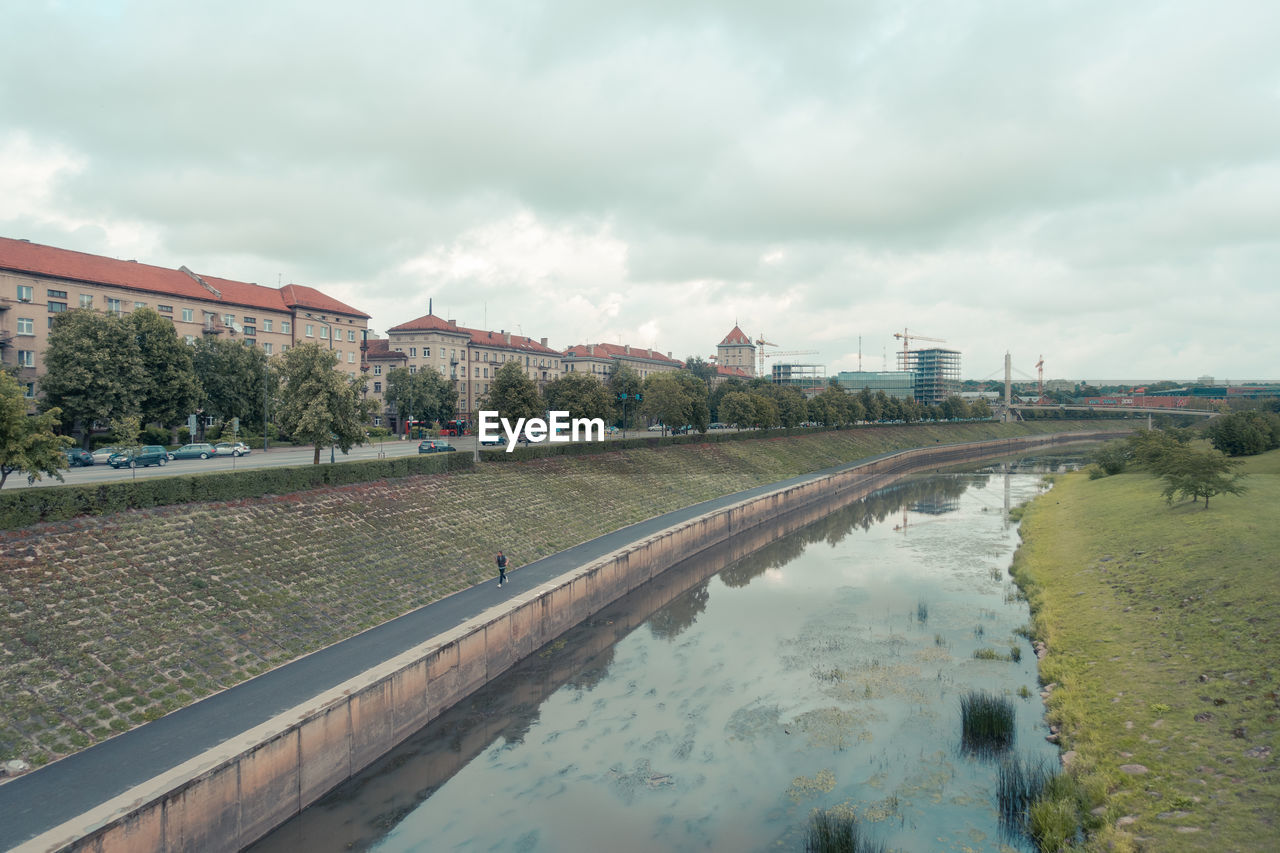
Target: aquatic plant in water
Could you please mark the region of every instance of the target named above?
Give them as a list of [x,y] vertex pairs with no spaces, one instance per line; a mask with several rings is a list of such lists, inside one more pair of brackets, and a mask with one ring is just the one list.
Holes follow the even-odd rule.
[[960,698],[962,725],[962,749],[985,757],[1006,749],[1012,744],[1015,733],[1015,711],[1012,701],[1007,698],[983,691],[970,691]]
[[851,815],[835,814],[820,810],[815,810],[811,813],[805,839],[805,852],[810,853],[884,853],[886,848],[883,842],[874,841],[862,835],[857,818]]

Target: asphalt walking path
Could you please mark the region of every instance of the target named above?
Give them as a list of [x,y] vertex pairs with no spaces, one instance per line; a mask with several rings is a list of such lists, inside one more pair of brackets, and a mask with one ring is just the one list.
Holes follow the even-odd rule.
[[427,640],[461,624],[516,592],[529,590],[578,567],[674,525],[743,500],[861,465],[893,454],[883,454],[717,498],[651,518],[508,571],[508,583],[499,589],[495,580],[474,586],[284,665],[158,719],[0,785],[0,849],[7,850],[33,838],[190,759]]

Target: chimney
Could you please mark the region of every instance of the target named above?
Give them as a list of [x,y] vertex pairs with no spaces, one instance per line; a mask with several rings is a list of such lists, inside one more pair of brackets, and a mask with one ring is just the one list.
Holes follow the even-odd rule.
[[549,340],[545,337],[542,337],[540,340],[541,345],[545,347],[546,345],[547,347],[547,340]]
[[594,355],[595,345],[592,344],[587,346],[588,354],[593,356]]
[[456,329],[457,324],[455,319],[449,319],[448,318],[447,323],[450,327],[455,327]]
[[669,359],[672,358],[672,354],[671,351],[667,351],[667,356]]
[[624,345],[624,354],[629,355],[631,354],[631,350],[630,345]]
[[504,331],[502,333],[506,344],[509,345],[511,344],[511,334]]

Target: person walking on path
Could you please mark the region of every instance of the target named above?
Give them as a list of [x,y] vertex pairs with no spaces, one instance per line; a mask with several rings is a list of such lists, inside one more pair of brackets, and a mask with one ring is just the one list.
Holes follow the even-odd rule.
[[496,558],[496,562],[499,572],[499,579],[498,586],[500,587],[506,582],[506,576],[507,558],[502,551],[499,551]]

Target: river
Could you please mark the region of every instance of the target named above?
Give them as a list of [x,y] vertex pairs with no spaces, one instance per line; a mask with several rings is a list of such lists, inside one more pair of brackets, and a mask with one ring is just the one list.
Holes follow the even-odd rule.
[[[960,752],[959,697],[970,689],[1006,694],[1016,704],[1016,751],[1057,761],[1044,724],[1031,645],[1016,632],[1030,616],[1006,572],[1018,539],[1006,512],[1046,488],[1041,474],[1004,470],[941,475],[898,483],[726,566],[712,553],[691,561],[590,619],[451,710],[378,763],[254,846],[255,851],[375,849],[381,851],[685,851],[802,850],[809,813],[816,808],[857,815],[865,833],[897,850],[1029,849],[1017,839],[1002,836],[994,803],[995,764]],[[975,659],[980,648],[999,658]]]

